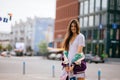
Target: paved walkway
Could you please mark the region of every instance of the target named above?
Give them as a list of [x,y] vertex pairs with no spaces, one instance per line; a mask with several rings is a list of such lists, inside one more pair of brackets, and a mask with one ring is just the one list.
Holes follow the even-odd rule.
[[[22,75],[18,74],[0,74],[0,80],[59,80],[59,77],[54,77],[45,75],[33,74]],[[99,80],[96,78],[93,79],[92,77],[91,79],[86,78],[86,80]],[[117,78],[115,79],[116,78],[110,80],[120,80],[120,79]],[[104,78],[103,78],[100,80],[109,80]]]
[[[0,80],[59,80],[60,66],[60,61],[48,60],[44,60],[43,62],[43,58],[39,57],[9,57],[11,58],[4,57],[0,57]],[[120,75],[119,77],[120,72],[119,71],[120,63],[119,61],[115,62],[117,61],[110,61],[110,62],[108,61],[107,63],[103,64],[99,63],[101,64],[95,64],[93,63],[89,64],[88,62],[88,68],[86,72],[86,80],[98,80],[97,77],[97,71],[99,67],[102,69],[102,76],[101,80],[120,80]],[[57,64],[56,65],[56,69],[55,67],[57,73],[56,73],[55,77],[52,77],[51,70],[51,63]],[[21,63],[25,60],[27,64],[26,63],[27,74],[23,75],[21,71],[22,70],[22,66]],[[45,64],[45,66],[41,66],[41,64]],[[39,69],[39,68],[41,67],[41,73]],[[110,64],[113,63],[115,64]],[[3,69],[6,68],[8,69]],[[114,71],[113,69],[114,67]],[[46,66],[47,65],[49,66]],[[7,68],[8,67],[10,68]],[[45,74],[46,73],[48,74]]]
[[59,80],[59,78],[58,77],[54,77],[45,75],[35,74],[27,74],[23,75],[19,74],[6,74],[2,73],[1,75],[0,73],[0,80]]

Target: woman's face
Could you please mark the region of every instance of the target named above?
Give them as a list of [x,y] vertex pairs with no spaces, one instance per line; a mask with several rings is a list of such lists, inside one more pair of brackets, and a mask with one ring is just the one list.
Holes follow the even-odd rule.
[[77,24],[73,23],[71,25],[71,30],[73,34],[76,33],[76,25]]

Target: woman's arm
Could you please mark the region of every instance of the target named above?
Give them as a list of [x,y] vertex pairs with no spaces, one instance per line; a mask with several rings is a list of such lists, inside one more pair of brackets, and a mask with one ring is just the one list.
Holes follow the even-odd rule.
[[76,51],[79,53],[76,53],[81,55],[81,58],[74,62],[77,64],[80,64],[81,63],[81,59],[82,61],[85,57],[83,51],[83,46],[78,46],[78,50]]
[[77,51],[78,53],[82,53],[83,51],[83,46],[78,46],[78,50]]
[[82,60],[86,57],[85,56],[83,52],[83,47],[85,47],[85,38],[83,34],[81,34],[78,39],[78,42],[79,46],[78,44],[77,54],[80,54],[81,56],[82,57],[75,62],[75,63],[79,63],[80,65],[81,61]]

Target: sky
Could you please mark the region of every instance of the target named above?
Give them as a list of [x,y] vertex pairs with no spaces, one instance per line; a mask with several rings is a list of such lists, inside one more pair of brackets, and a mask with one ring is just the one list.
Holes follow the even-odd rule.
[[40,17],[42,18],[46,17],[50,17],[55,19],[56,13],[55,14],[56,10],[56,0],[0,0],[0,16],[3,20],[3,18],[7,18],[9,19],[9,16],[8,13],[12,13],[12,18],[11,22],[10,20],[7,21],[9,22],[6,23],[2,21],[0,21],[0,32],[8,32],[8,34],[11,30],[11,24],[14,25],[16,21],[18,24],[20,20],[20,19],[24,21],[26,21],[26,18],[29,17],[34,18],[34,16]]

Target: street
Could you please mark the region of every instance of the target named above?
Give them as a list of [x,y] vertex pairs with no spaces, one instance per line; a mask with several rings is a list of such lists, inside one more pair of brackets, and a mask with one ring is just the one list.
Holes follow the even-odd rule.
[[[51,60],[44,59],[41,57],[0,57],[0,80],[59,80],[59,77],[62,69],[61,65],[61,61]],[[101,74],[101,80],[120,80],[120,75],[119,77],[120,71],[120,63],[114,63],[109,62],[105,63],[97,63],[99,64],[91,63],[92,64],[88,63],[87,62],[86,78],[86,80],[98,80],[98,71],[100,68]],[[25,65],[22,64],[25,62]]]

